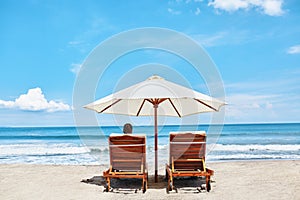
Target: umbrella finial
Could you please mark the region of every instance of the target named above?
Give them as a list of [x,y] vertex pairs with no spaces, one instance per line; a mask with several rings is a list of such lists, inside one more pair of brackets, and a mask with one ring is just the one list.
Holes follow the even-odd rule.
[[161,79],[159,80],[163,80],[165,79],[155,74],[154,75],[148,78],[147,80],[156,80]]

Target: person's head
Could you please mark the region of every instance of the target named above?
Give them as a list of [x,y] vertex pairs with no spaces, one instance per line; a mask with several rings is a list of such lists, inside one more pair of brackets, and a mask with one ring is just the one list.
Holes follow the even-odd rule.
[[124,123],[123,129],[123,133],[127,134],[131,134],[132,132],[132,125],[130,123],[126,123],[125,125]]

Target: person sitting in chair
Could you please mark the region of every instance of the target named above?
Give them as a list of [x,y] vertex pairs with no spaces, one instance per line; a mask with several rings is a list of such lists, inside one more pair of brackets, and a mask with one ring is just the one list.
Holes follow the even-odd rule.
[[123,129],[123,133],[126,134],[132,134],[132,129],[133,129],[131,124],[130,123],[126,123],[125,125],[124,123]]

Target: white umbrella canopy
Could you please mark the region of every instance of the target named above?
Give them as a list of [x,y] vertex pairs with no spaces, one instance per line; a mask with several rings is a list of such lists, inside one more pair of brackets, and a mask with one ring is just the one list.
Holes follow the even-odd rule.
[[136,116],[153,116],[153,107],[155,104],[160,106],[157,111],[157,115],[172,116],[182,117],[203,112],[208,112],[219,111],[221,106],[225,105],[225,102],[219,100],[198,92],[174,83],[168,81],[158,76],[152,76],[146,80],[98,100],[83,107],[94,110],[100,113],[120,114]]
[[151,76],[146,80],[110,95],[109,95],[89,104],[84,106],[85,108],[93,110],[99,113],[120,114],[136,116],[154,116],[155,138],[155,182],[157,182],[157,115],[168,116],[173,116],[182,117],[199,113],[208,112],[217,112],[225,103],[225,102],[182,86],[168,81],[158,76]]

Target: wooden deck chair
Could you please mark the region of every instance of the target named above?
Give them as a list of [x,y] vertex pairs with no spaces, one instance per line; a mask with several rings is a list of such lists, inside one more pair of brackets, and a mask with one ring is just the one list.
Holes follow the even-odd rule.
[[170,134],[170,143],[169,150],[170,148],[169,157],[169,164],[166,165],[166,177],[168,181],[168,184],[166,189],[168,194],[173,188],[177,193],[177,189],[174,185],[174,177],[201,177],[206,176],[206,190],[209,192],[211,189],[210,181],[210,177],[214,174],[214,171],[206,168],[205,163],[206,139],[206,135],[204,131],[196,131],[194,132],[184,132],[186,133],[172,132]]
[[146,135],[135,135],[121,134],[123,135],[112,134],[109,138],[110,165],[110,168],[102,173],[105,178],[107,183],[105,190],[106,192],[110,191],[111,185],[111,178],[133,178],[142,179],[142,188],[143,194],[147,188],[148,174],[146,166]]

